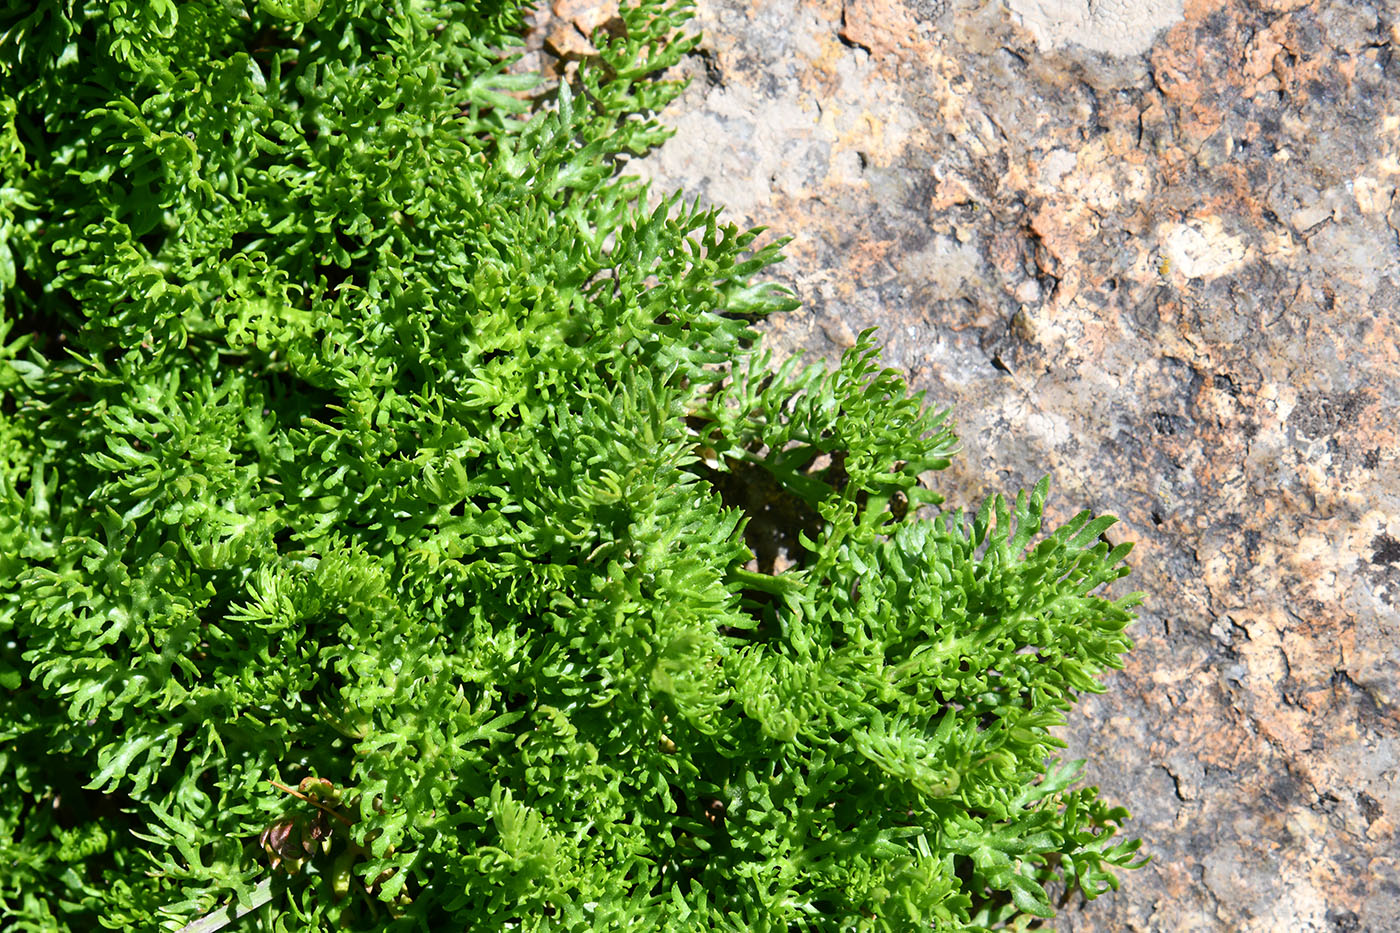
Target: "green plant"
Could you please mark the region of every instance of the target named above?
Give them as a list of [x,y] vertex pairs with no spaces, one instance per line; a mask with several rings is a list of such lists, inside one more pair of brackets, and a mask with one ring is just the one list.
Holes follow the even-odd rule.
[[599,53],[553,91],[509,70],[522,15],[514,2],[42,0],[7,5],[0,39],[0,920],[8,931],[175,928],[227,901],[256,907],[241,929],[891,930],[1012,928],[1051,912],[1047,883],[1100,894],[1138,847],[1112,838],[1125,814],[1072,785],[1077,766],[1054,763],[1051,727],[1123,652],[1134,599],[1098,593],[1127,569],[1100,536],[1111,520],[1084,515],[1037,542],[1047,485],[964,518],[921,484],[954,450],[951,429],[878,360],[868,334],[835,366],[769,365],[751,323],[795,302],[759,277],[779,251],[675,196],[654,207],[617,165],[665,137],[650,116],[678,91],[655,77],[689,50],[685,3],[643,0],[593,37]]

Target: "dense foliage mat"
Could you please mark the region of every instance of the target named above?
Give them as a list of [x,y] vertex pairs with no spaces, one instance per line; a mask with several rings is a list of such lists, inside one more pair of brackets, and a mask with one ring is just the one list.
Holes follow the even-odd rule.
[[177,928],[222,904],[260,905],[237,929],[889,930],[997,928],[1052,913],[1047,888],[1101,893],[1136,854],[1113,835],[1124,815],[1074,783],[1049,731],[1125,650],[1133,598],[1101,595],[1126,569],[1089,515],[1040,537],[1045,486],[969,516],[941,508],[920,477],[945,464],[955,442],[945,420],[879,364],[868,335],[834,367],[771,364],[756,348],[755,320],[795,302],[759,276],[778,251],[675,196],[655,206],[619,166],[665,137],[651,117],[679,88],[656,77],[690,50],[683,3],[642,0],[593,36],[598,51],[556,88],[510,72],[523,17],[516,3],[334,0],[10,0],[0,23],[0,921],[7,931]]

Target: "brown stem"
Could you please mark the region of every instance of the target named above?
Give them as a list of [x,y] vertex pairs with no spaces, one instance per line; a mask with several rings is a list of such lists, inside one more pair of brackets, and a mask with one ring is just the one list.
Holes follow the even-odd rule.
[[306,802],[309,803],[338,820],[348,827],[352,827],[354,823],[337,811],[319,801],[313,799],[275,780],[269,779],[269,783],[280,790]]

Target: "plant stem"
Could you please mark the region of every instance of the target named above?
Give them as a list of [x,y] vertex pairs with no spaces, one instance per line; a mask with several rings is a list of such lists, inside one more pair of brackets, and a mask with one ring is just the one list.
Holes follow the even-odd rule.
[[271,886],[273,880],[269,877],[258,883],[253,890],[247,906],[241,906],[236,903],[218,908],[182,928],[178,933],[213,933],[236,921],[245,915],[269,903],[272,897]]

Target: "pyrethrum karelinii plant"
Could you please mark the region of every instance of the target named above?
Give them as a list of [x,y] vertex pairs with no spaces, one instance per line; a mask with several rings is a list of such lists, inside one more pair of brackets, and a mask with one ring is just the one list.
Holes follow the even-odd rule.
[[1137,849],[1112,838],[1122,817],[1055,760],[1051,729],[1127,648],[1133,598],[1102,596],[1128,549],[1099,543],[1108,520],[1087,517],[1040,537],[1046,486],[964,518],[921,485],[955,444],[943,415],[924,408],[864,337],[836,366],[768,365],[752,323],[795,302],[760,276],[779,253],[677,196],[655,207],[618,166],[665,137],[651,117],[679,89],[655,78],[689,51],[683,3],[641,0],[593,36],[598,52],[553,91],[508,70],[523,20],[518,3],[332,0],[42,0],[5,5],[0,51],[0,924],[10,931],[176,928],[209,913],[201,929],[656,930],[946,930],[1000,928],[1052,913],[1046,886],[1103,892]]

